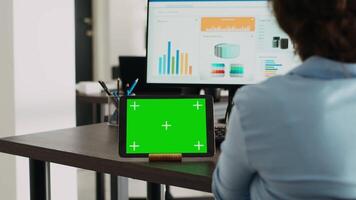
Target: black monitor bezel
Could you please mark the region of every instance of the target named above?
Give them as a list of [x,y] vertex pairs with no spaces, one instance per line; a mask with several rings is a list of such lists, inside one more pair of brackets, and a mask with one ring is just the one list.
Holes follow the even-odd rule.
[[119,120],[119,153],[120,157],[127,158],[145,158],[149,156],[149,154],[127,154],[126,149],[126,129],[127,121],[126,117],[127,111],[126,112],[127,106],[127,100],[130,99],[193,99],[201,98],[199,99],[205,99],[206,103],[206,107],[207,137],[207,147],[208,152],[199,154],[200,153],[183,153],[182,156],[185,157],[213,157],[215,153],[215,141],[214,124],[213,97],[206,95],[200,95],[178,96],[179,95],[173,96],[148,96],[124,96],[120,98],[119,113],[120,113]]
[[146,37],[146,61],[147,59],[146,66],[146,75],[144,80],[145,84],[160,88],[170,88],[174,87],[176,88],[180,87],[180,88],[184,87],[191,88],[223,88],[230,89],[237,88],[250,84],[206,84],[194,83],[196,84],[190,83],[150,83],[147,81],[148,75],[148,47],[149,27],[149,12],[150,4],[151,0],[148,0],[147,3],[147,8]]

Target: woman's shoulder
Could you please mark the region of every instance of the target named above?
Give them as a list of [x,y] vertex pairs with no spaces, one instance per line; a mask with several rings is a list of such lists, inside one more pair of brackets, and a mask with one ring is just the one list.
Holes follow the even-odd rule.
[[262,102],[266,103],[266,100],[273,98],[278,97],[278,95],[285,95],[288,90],[288,85],[291,80],[291,79],[295,79],[294,77],[287,75],[283,76],[276,76],[258,84],[245,86],[240,89],[239,89],[234,98],[234,101],[235,105],[241,104],[241,102],[251,102],[249,103],[258,102]]
[[346,107],[356,106],[355,100],[355,94],[351,91],[356,91],[356,79],[343,79],[327,80],[303,77],[289,74],[290,75],[278,76],[269,79],[259,84],[246,86],[240,89],[236,94],[234,98],[235,109],[239,112],[240,118],[245,127],[251,127],[257,124],[277,124],[288,119],[296,121],[304,121],[298,119],[308,119],[308,113],[313,114],[314,117],[322,119],[326,112],[330,112],[324,108],[336,107],[341,110]]
[[295,113],[295,109],[299,112],[304,112],[295,108],[304,108],[302,99],[310,93],[307,88],[309,87],[307,81],[297,76],[289,75],[285,75],[283,76],[279,76],[273,77],[259,84],[246,86],[240,89],[236,94],[234,98],[234,107],[239,114],[241,122],[245,128],[252,127],[256,124],[278,124],[282,120],[289,118],[290,113]]

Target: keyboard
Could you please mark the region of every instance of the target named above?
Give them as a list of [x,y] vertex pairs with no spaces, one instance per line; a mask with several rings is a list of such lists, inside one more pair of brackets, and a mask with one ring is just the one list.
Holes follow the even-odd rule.
[[224,124],[216,124],[214,127],[215,139],[215,143],[217,147],[220,147],[221,143],[225,140],[226,130],[226,125]]

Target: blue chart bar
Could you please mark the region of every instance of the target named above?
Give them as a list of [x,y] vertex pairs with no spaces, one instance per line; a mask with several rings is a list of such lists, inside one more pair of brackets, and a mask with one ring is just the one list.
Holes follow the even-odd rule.
[[161,56],[159,59],[159,74],[162,75],[162,60],[163,60]]
[[169,41],[168,44],[168,52],[167,57],[168,55],[167,68],[167,74],[170,74],[171,58],[171,41]]
[[167,66],[166,67],[167,61],[166,63],[167,59],[165,54],[163,57],[163,74],[166,74],[166,70]]
[[179,54],[180,56],[179,50],[176,50],[176,74],[179,75],[179,68],[180,70],[179,65],[179,61],[180,59]]

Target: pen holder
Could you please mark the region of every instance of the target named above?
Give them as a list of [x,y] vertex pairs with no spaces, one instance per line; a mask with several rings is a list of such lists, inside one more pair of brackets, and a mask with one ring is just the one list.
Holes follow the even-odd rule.
[[113,126],[118,126],[119,118],[119,97],[117,96],[109,96],[108,99],[108,125]]

